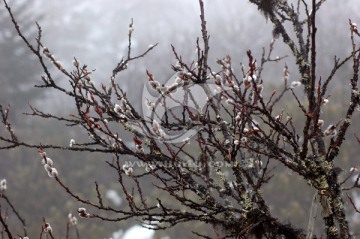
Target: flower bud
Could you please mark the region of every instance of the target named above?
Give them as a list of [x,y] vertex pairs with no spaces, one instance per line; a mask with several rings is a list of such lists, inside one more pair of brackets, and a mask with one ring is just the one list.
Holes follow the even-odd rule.
[[90,214],[86,212],[86,209],[84,208],[78,208],[78,213],[81,218],[89,218],[90,216]]

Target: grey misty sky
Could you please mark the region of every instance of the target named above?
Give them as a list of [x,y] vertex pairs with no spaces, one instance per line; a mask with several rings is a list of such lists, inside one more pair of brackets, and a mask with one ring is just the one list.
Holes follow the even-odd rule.
[[[120,59],[126,54],[128,40],[127,37],[129,21],[133,18],[135,31],[133,35],[133,54],[141,53],[151,44],[159,43],[158,47],[145,58],[130,65],[129,70],[122,75],[123,87],[128,90],[130,85],[141,86],[144,81],[146,68],[154,73],[159,81],[166,81],[172,74],[170,64],[176,63],[170,47],[172,43],[187,62],[191,62],[195,57],[195,47],[196,37],[201,37],[198,0],[183,0],[179,1],[161,0],[135,0],[131,1],[119,0],[96,0],[90,1],[80,0],[75,3],[71,0],[54,1],[34,0],[33,5],[33,14],[45,14],[39,23],[43,26],[44,43],[67,68],[71,67],[71,60],[75,56],[92,69],[97,69],[94,74],[96,81],[107,82],[112,70]],[[242,61],[246,63],[246,51],[250,48],[258,59],[261,55],[262,47],[267,47],[272,38],[272,30],[271,23],[266,21],[264,17],[258,13],[256,7],[247,1],[227,0],[205,0],[205,10],[211,47],[210,52],[211,62],[214,66],[216,59],[223,57],[227,54],[231,55],[237,65]],[[348,46],[348,18],[352,18],[356,22],[360,22],[358,11],[360,7],[360,0],[328,0],[318,15],[319,31],[319,42],[325,49],[324,58],[320,58],[320,65],[330,65],[334,55],[344,56]],[[288,48],[283,46],[280,38],[275,47],[275,56],[289,53]],[[269,78],[277,78],[282,70],[282,65],[277,69],[270,69]],[[293,64],[290,58],[286,63]],[[342,42],[347,47],[340,47]]]
[[[160,51],[170,52],[169,43],[179,44],[178,48],[188,48],[194,45],[195,40],[200,34],[198,1],[192,0],[171,1],[167,0],[135,0],[131,1],[117,0],[110,0],[76,1],[76,5],[72,0],[52,1],[37,0],[43,7],[35,9],[45,12],[45,18],[41,21],[44,28],[45,38],[51,40],[51,44],[65,46],[57,51],[61,54],[68,55],[76,53],[82,55],[105,55],[109,59],[122,56],[126,48],[127,38],[127,27],[132,17],[135,23],[134,44],[134,50],[158,42]],[[205,2],[209,33],[211,37],[212,48],[223,50],[220,54],[233,53],[235,46],[245,49],[261,47],[268,44],[270,38],[271,24],[266,22],[263,17],[256,12],[256,7],[247,1],[223,0],[209,0]],[[339,24],[340,16],[345,22],[350,16],[345,16],[360,9],[360,1],[354,0],[337,1],[329,0],[320,14],[325,14],[326,24]],[[101,59],[99,63],[110,63]],[[73,52],[74,45],[78,51]],[[106,69],[111,69],[110,64]]]

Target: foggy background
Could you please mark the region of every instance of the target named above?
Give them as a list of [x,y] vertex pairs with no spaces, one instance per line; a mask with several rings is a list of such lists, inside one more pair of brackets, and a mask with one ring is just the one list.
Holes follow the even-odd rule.
[[[188,64],[195,59],[196,38],[201,36],[198,0],[171,1],[167,0],[109,0],[75,1],[18,0],[9,2],[22,29],[33,43],[37,33],[35,22],[39,22],[43,31],[43,43],[67,69],[72,69],[71,62],[74,56],[91,69],[97,69],[91,76],[97,86],[109,82],[112,71],[123,56],[127,55],[128,27],[133,17],[135,30],[133,34],[132,45],[132,55],[144,52],[150,44],[160,44],[144,58],[130,63],[128,70],[119,74],[117,81],[128,94],[130,101],[139,108],[142,89],[147,80],[146,70],[151,71],[160,82],[166,82],[173,74],[170,65],[177,63],[171,49],[171,43]],[[41,84],[41,67],[16,34],[2,2],[0,6],[0,104],[11,104],[11,118],[16,131],[22,138],[34,143],[54,143],[67,146],[70,139],[81,134],[78,128],[67,128],[53,121],[48,121],[23,116],[21,112],[29,112],[28,102],[47,112],[69,115],[74,109],[72,101],[56,91],[33,88],[34,84]],[[82,205],[69,198],[44,172],[36,150],[15,149],[0,152],[0,179],[7,178],[9,189],[7,193],[27,221],[30,235],[38,235],[41,229],[41,216],[51,223],[57,237],[64,236],[68,212],[76,213],[76,209]],[[210,42],[210,67],[218,69],[215,62],[228,54],[232,57],[235,70],[240,76],[240,62],[247,63],[246,51],[250,49],[259,61],[264,46],[267,50],[272,38],[272,26],[257,10],[256,6],[244,0],[209,0],[204,3]],[[360,2],[356,0],[328,0],[317,15],[318,27],[318,76],[327,77],[333,65],[334,54],[343,59],[350,53],[350,44],[348,18],[360,24]],[[94,181],[98,181],[104,191],[109,193],[109,203],[121,203],[122,196],[115,176],[105,163],[112,156],[56,151],[50,151],[63,179],[83,196],[96,199]],[[291,175],[279,165],[276,175],[263,192],[271,207],[281,221],[293,223],[303,228],[307,227],[310,206],[313,194],[297,175]],[[79,220],[80,235],[84,238],[135,238],[129,234],[129,228],[140,224],[133,220],[120,223],[105,223],[94,220]],[[341,117],[348,87],[350,65],[346,65],[336,76],[330,87],[330,103],[324,114],[332,121]],[[297,69],[291,56],[277,63],[269,63],[262,75],[265,87],[270,92],[281,85],[283,66],[287,62],[291,76],[290,81],[298,80]],[[201,230],[210,236],[214,236],[209,228],[199,223],[179,225],[168,231],[152,232],[140,232],[148,238],[194,238],[190,230]],[[359,112],[353,118],[354,124],[338,163],[346,170],[359,163],[359,148],[353,145],[353,133],[359,133]],[[273,56],[291,54],[280,38],[276,41]],[[353,230],[359,234],[360,216],[349,214]],[[56,79],[63,87],[69,82],[49,65]],[[321,233],[322,228],[316,228],[316,232]]]

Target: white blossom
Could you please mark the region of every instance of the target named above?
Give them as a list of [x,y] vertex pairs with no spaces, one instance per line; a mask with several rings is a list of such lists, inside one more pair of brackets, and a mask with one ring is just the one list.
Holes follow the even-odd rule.
[[51,55],[48,48],[47,47],[43,47],[43,54],[48,57]]
[[160,83],[156,81],[152,80],[154,81],[150,81],[149,83],[153,89],[156,89],[160,87]]
[[43,157],[45,157],[46,156],[46,152],[42,150],[38,150],[38,153]]
[[125,169],[125,173],[127,176],[132,175],[133,171],[133,168],[129,167],[126,171]]
[[50,165],[46,164],[44,164],[44,168],[47,173],[50,174],[51,173],[51,169],[52,167]]
[[352,93],[356,96],[360,96],[360,92],[357,90],[352,90]]
[[53,160],[51,158],[47,157],[46,158],[44,157],[43,156],[42,163],[44,166],[45,164],[51,167],[53,164]]
[[241,118],[241,113],[240,112],[236,115],[235,120],[238,122],[240,122]]
[[357,30],[357,24],[353,22],[351,24],[351,30],[356,32]]
[[351,171],[349,172],[358,171],[358,166],[354,166],[356,167],[351,167],[350,170]]
[[176,93],[177,92],[177,88],[182,84],[174,83],[168,87],[168,91],[165,93]]
[[52,63],[60,70],[62,70],[60,71],[64,70],[64,68],[61,62],[59,61],[53,61]]
[[128,165],[129,164],[124,164],[122,168],[124,170],[125,174],[129,176],[130,175],[133,173],[133,168]]
[[336,135],[337,134],[336,127],[335,125],[329,125],[325,131],[324,130],[324,135],[327,136],[332,136],[332,137]]
[[320,119],[319,118],[317,125],[320,129],[324,124],[324,120]]
[[167,86],[164,86],[160,87],[161,94],[162,92],[163,94],[167,92],[168,91],[168,87]]
[[223,80],[221,76],[220,75],[216,75],[215,78],[217,81],[222,82]]
[[121,110],[121,106],[117,104],[115,104],[114,111],[117,113],[121,113],[122,111]]
[[290,85],[290,87],[291,89],[301,86],[301,82],[299,81],[293,81]]
[[226,69],[224,72],[224,73],[226,76],[230,76],[231,72],[229,69]]
[[142,146],[138,144],[137,143],[135,147],[137,152],[142,153],[144,152],[144,150]]
[[153,110],[153,109],[155,105],[154,103],[147,99],[146,98],[145,103],[146,105],[149,110]]
[[0,182],[0,191],[6,191],[7,189],[7,180],[6,179],[2,179]]
[[322,102],[323,105],[325,105],[330,101],[327,99],[323,99]]
[[78,221],[76,217],[71,213],[70,212],[68,216],[69,218],[70,224],[74,226],[77,225],[77,221]]
[[80,65],[80,63],[75,57],[72,62],[73,65],[78,68]]
[[43,230],[43,232],[47,233],[51,233],[52,232],[52,228],[50,224],[49,223],[45,223]]
[[73,147],[75,143],[75,140],[73,139],[71,139],[69,143],[69,147]]
[[257,77],[255,74],[251,76],[250,75],[244,78],[243,80],[245,85],[246,85],[253,81],[253,79],[256,83]]
[[51,176],[56,178],[57,176],[58,178],[58,172],[56,168],[52,168],[51,171]]
[[54,177],[58,177],[58,172],[56,168],[54,168],[47,164],[45,164],[44,167],[45,171],[47,172],[49,177],[53,178]]

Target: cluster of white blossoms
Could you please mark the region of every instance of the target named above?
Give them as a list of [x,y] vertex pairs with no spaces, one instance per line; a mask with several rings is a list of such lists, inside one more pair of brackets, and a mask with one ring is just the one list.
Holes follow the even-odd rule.
[[148,110],[152,111],[154,109],[155,105],[156,104],[148,99],[146,99],[145,102],[145,104],[148,109]]
[[161,127],[159,123],[155,120],[154,119],[152,125],[153,131],[158,137],[159,142],[163,143],[165,139],[166,135],[166,134],[162,128]]
[[221,65],[222,71],[223,72],[226,77],[227,75],[227,77],[231,75],[234,70],[231,66],[231,60],[230,56],[227,56],[222,59],[217,61],[217,63]]
[[57,169],[53,167],[53,160],[51,158],[47,157],[46,152],[42,150],[40,150],[37,152],[41,155],[42,159],[42,163],[44,166],[45,171],[47,172],[49,177],[54,178],[58,177],[58,173]]
[[[151,87],[159,93],[165,95],[169,94],[170,93],[174,93],[176,92],[178,87],[182,86],[183,84],[182,78],[178,77],[176,77],[175,82],[172,84],[168,86],[164,85],[161,85],[160,82],[157,81],[152,79],[153,78],[149,78],[149,83]],[[147,105],[146,101],[145,102]]]
[[90,216],[89,212],[88,214],[85,208],[78,208],[77,212],[78,210],[78,216],[79,214],[80,218],[89,218]]
[[[323,136],[328,136],[332,137],[336,136],[337,132],[336,127],[336,125],[330,124],[325,130],[323,133]],[[322,128],[324,125],[325,124],[324,120],[320,119],[319,118],[317,125],[320,128]]]
[[7,190],[7,180],[6,179],[2,179],[0,182],[0,192],[3,192]]
[[76,226],[77,225],[77,221],[78,221],[76,217],[71,213],[68,214],[69,221],[72,226]]
[[113,107],[114,112],[116,112],[120,118],[121,119],[131,118],[130,119],[134,118],[134,115],[132,113],[132,109],[130,105],[125,98],[122,98],[120,104],[115,104],[114,109]]
[[64,68],[61,62],[56,60],[54,55],[52,55],[47,47],[44,47],[43,50],[43,54],[47,57],[48,57],[51,63],[61,71],[64,71]]
[[114,149],[122,149],[122,142],[123,142],[121,138],[120,139],[117,133],[113,135],[113,137],[108,136],[110,135],[105,136],[105,138],[104,138],[106,142],[107,143],[109,148]]
[[187,70],[182,64],[183,63],[177,62],[174,67],[174,68],[177,72],[174,85],[170,86],[169,88],[170,88],[176,84],[178,84],[178,86],[186,85],[189,84],[190,81],[192,76],[192,73]]

